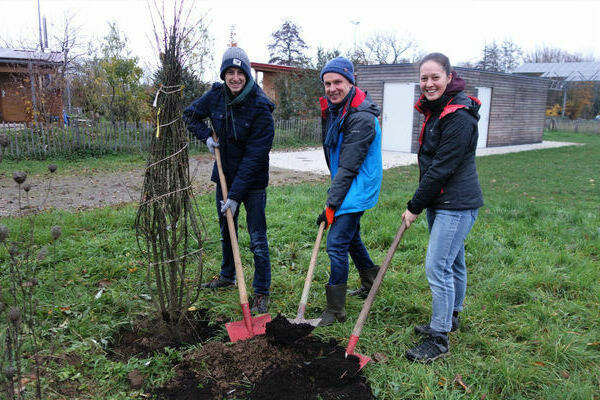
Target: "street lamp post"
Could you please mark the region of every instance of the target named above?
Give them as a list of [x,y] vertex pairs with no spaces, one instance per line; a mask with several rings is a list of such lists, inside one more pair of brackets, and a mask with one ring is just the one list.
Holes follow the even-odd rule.
[[357,28],[360,23],[360,21],[358,20],[351,20],[350,23],[354,25],[354,52],[356,52],[357,48]]

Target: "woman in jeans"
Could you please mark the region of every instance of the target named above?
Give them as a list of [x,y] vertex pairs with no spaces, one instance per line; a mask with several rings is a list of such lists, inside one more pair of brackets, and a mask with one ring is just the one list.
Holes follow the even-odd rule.
[[416,332],[424,336],[420,344],[406,352],[406,357],[412,361],[427,362],[449,355],[448,332],[455,331],[459,325],[458,313],[462,310],[466,289],[467,275],[464,254],[464,242],[477,217],[479,207],[483,206],[483,198],[478,179],[475,162],[475,154],[478,138],[479,100],[464,93],[465,83],[452,69],[448,57],[440,53],[431,53],[424,57],[419,64],[419,79],[422,94],[415,107],[425,118],[419,139],[418,159],[420,172],[419,185],[402,216],[407,228],[416,220],[423,210],[427,209],[427,219],[430,235],[426,258],[426,274],[432,294],[432,316],[429,324],[414,327]]

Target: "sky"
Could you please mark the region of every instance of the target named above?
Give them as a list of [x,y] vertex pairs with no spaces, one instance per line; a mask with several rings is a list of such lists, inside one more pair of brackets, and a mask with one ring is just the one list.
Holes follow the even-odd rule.
[[[301,36],[309,47],[308,55],[314,57],[319,46],[328,49],[338,48],[344,53],[353,48],[355,40],[359,43],[375,32],[394,33],[401,38],[412,38],[423,53],[438,51],[448,55],[452,63],[478,61],[486,43],[510,39],[527,52],[543,46],[555,47],[600,59],[600,0],[395,0],[254,0],[186,0],[186,4],[194,2],[194,15],[205,14],[214,43],[214,60],[217,67],[229,41],[230,34],[233,24],[238,46],[246,50],[252,62],[269,62],[268,44],[272,41],[271,34],[279,28],[285,19],[290,19],[302,29]],[[72,23],[80,27],[83,43],[92,40],[99,43],[108,31],[108,21],[116,22],[121,32],[126,35],[129,49],[143,61],[145,68],[152,68],[156,61],[154,46],[149,38],[153,31],[150,15],[146,0],[0,0],[0,47],[6,39],[13,42],[23,36],[38,41],[38,1],[41,15],[47,17],[48,36],[56,35],[66,15],[72,15]],[[213,68],[209,79],[217,78]],[[165,0],[168,9],[174,0]]]

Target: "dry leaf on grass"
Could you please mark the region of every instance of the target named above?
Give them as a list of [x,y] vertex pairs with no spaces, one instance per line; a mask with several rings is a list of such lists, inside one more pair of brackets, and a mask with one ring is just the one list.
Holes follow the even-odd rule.
[[375,352],[372,357],[372,358],[376,363],[383,362],[387,361],[388,358],[386,354],[379,352]]
[[456,374],[456,375],[453,382],[463,388],[463,389],[466,393],[470,393],[470,391],[469,387],[465,384],[461,375],[460,374]]
[[112,283],[111,281],[106,279],[103,279],[98,282],[97,286],[101,288],[105,288],[111,285]]
[[447,383],[447,379],[444,377],[440,377],[438,381],[438,385],[441,387],[445,387]]

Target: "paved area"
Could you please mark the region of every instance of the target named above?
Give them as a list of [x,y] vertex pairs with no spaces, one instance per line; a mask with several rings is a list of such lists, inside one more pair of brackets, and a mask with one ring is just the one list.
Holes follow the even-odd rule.
[[[311,148],[300,151],[288,152],[271,152],[270,157],[270,165],[281,168],[327,175],[329,174],[322,148]],[[477,149],[477,156],[482,156],[551,148],[576,145],[576,143],[545,141],[541,143],[520,145],[485,148]],[[382,154],[384,169],[414,164],[417,162],[417,154],[388,151],[383,151]]]

